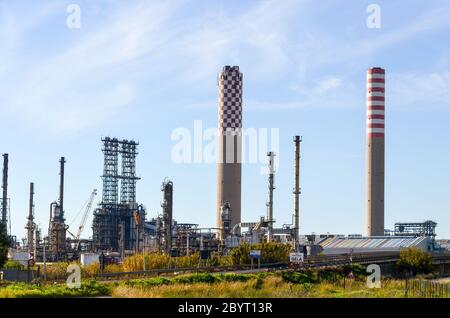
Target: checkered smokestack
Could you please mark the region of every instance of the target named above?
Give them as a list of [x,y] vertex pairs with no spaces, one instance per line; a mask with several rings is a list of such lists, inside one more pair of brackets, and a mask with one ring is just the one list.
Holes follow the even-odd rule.
[[378,67],[367,69],[367,121],[366,132],[367,150],[366,154],[367,176],[366,194],[367,198],[366,207],[366,236],[380,236],[384,235],[384,196],[385,152],[385,70]]
[[238,66],[225,66],[219,74],[218,79],[219,94],[218,115],[218,145],[217,149],[218,169],[217,201],[216,210],[218,228],[223,228],[221,213],[221,208],[227,201],[230,205],[231,211],[231,228],[241,222],[241,184],[242,118],[242,94],[243,76]]

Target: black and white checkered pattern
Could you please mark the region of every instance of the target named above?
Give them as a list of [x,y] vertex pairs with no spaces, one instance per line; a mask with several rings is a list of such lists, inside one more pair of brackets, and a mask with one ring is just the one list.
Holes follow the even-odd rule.
[[219,112],[218,116],[219,122],[219,129],[223,134],[232,133],[240,133],[242,128],[242,73],[239,72],[239,66],[225,66],[219,76],[218,82],[219,90]]

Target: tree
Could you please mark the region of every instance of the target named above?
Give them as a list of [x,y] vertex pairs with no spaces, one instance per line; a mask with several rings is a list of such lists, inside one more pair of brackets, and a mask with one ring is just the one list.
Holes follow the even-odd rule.
[[412,273],[414,276],[418,274],[425,274],[429,273],[433,270],[432,263],[432,258],[431,254],[424,251],[416,247],[412,247],[400,251],[400,257],[397,263],[397,267],[400,273]]
[[2,224],[0,224],[0,268],[5,264],[7,260],[7,256],[9,244],[9,240],[6,229],[6,226]]

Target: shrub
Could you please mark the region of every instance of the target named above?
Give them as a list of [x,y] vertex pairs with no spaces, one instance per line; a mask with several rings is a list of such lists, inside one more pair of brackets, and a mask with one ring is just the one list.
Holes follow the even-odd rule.
[[220,281],[231,282],[245,282],[252,278],[253,278],[253,276],[248,274],[244,274],[228,273],[224,273],[226,274],[221,274],[217,275],[217,276]]
[[209,273],[197,273],[199,274],[185,275],[173,278],[173,282],[176,283],[186,284],[201,283],[207,283],[211,284],[217,281],[217,277],[216,276]]
[[311,284],[316,282],[314,278],[309,275],[305,273],[299,272],[283,272],[282,275],[282,279],[286,282],[288,282],[296,284],[307,284],[305,283]]
[[67,276],[67,267],[71,264],[67,262],[58,262],[56,263],[46,264],[46,275],[48,280],[61,280],[66,278]]
[[287,262],[289,259],[289,254],[292,248],[291,245],[271,242],[267,243],[254,244],[250,245],[245,243],[231,250],[229,254],[233,265],[250,264],[251,260],[249,255],[251,250],[261,250],[261,263],[268,263]]
[[355,278],[365,278],[369,275],[367,272],[365,267],[359,264],[352,264],[350,265],[344,265],[341,272],[343,276],[344,274],[345,276],[349,275],[351,272],[353,273]]
[[4,269],[17,269],[21,270],[24,269],[24,266],[17,261],[13,260],[8,260],[3,266]]
[[145,266],[146,270],[155,269],[178,268],[197,267],[199,263],[200,259],[199,253],[195,253],[191,255],[187,256],[175,257],[171,257],[167,254],[153,253],[146,253],[144,254],[138,254],[125,258],[123,265],[123,270],[128,272],[141,271],[144,269],[144,258],[145,260]]
[[432,256],[428,253],[423,251],[415,247],[411,247],[413,248],[408,248],[400,251],[400,257],[397,263],[397,268],[400,273],[412,273],[414,276],[418,274],[426,274],[432,272]]

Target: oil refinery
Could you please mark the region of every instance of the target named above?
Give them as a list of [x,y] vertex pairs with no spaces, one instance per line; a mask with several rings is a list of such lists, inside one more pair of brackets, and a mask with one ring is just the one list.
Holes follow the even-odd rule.
[[[8,178],[15,178],[8,174],[9,154],[3,154],[3,172],[1,216],[4,227],[9,231],[11,255],[19,254],[34,262],[51,262],[79,260],[83,255],[105,255],[120,261],[133,254],[147,252],[159,252],[175,257],[199,252],[207,258],[213,252],[225,255],[242,243],[253,244],[265,242],[278,242],[290,244],[293,250],[307,255],[348,253],[352,251],[366,252],[397,251],[401,248],[415,246],[427,251],[443,249],[435,240],[437,223],[430,221],[419,223],[397,223],[394,231],[387,231],[384,224],[385,142],[385,70],[376,66],[367,70],[366,113],[367,134],[366,215],[366,235],[310,235],[301,232],[300,167],[302,135],[293,136],[292,177],[293,199],[291,224],[276,225],[274,207],[274,196],[276,176],[275,158],[277,154],[271,151],[267,152],[267,213],[259,219],[248,222],[241,221],[246,212],[241,210],[241,201],[247,199],[241,190],[242,176],[243,84],[243,76],[238,66],[224,66],[218,77],[218,143],[217,160],[216,227],[206,228],[198,224],[179,222],[172,200],[177,194],[176,184],[167,178],[161,182],[161,211],[155,215],[150,214],[136,196],[136,188],[139,183],[137,159],[139,143],[133,140],[105,137],[100,140],[103,157],[101,200],[98,205],[93,205],[98,189],[93,189],[84,209],[80,225],[74,230],[67,225],[64,198],[65,177],[66,157],[61,157],[59,161],[59,180],[58,199],[49,204],[49,222],[47,228],[39,228],[34,221],[34,182],[29,183],[29,211],[23,218],[26,223],[26,235],[21,244],[11,231],[10,213],[19,213],[10,209],[10,198],[17,199],[8,193]],[[89,215],[93,215],[91,238],[82,238],[83,231],[90,226],[86,223]]]

